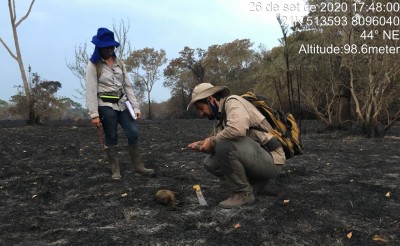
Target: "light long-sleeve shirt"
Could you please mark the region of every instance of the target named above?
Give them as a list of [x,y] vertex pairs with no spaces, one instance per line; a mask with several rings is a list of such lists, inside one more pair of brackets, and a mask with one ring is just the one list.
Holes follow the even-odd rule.
[[[220,101],[220,113],[222,113],[222,108],[225,104],[226,120],[223,121],[222,128],[210,139],[215,143],[222,139],[232,140],[247,136],[254,140],[262,145],[266,144],[273,136],[273,135],[265,131],[255,130],[260,128],[269,131],[273,130],[273,128],[258,109],[245,99],[239,96],[230,96],[227,98],[222,98]],[[273,158],[275,164],[284,164],[286,159],[283,147],[280,147],[275,150],[270,152]]]
[[[98,109],[99,106],[107,106],[119,111],[124,111],[127,107],[125,102],[129,100],[134,110],[135,114],[140,113],[140,108],[133,90],[132,84],[130,82],[126,70],[125,65],[120,66],[115,59],[113,66],[111,67],[104,61],[102,59],[102,67],[100,76],[98,78],[96,65],[90,61],[87,66],[86,73],[86,99],[90,117],[94,118],[99,116]],[[118,103],[103,102],[98,96],[99,93],[103,93],[119,91],[120,89],[124,94]]]

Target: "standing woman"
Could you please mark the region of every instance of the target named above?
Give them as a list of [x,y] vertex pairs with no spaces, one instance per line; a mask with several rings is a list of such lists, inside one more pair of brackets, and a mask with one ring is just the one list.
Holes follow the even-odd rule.
[[[155,170],[145,168],[141,161],[138,142],[138,128],[136,120],[141,118],[141,112],[131,84],[127,76],[125,67],[122,61],[116,58],[115,52],[115,48],[120,45],[114,38],[114,33],[106,28],[99,28],[96,35],[91,38],[95,48],[88,64],[86,72],[86,99],[92,125],[98,127],[103,126],[105,137],[105,150],[111,167],[113,179],[120,179],[121,177],[118,159],[118,152],[117,148],[118,140],[117,128],[120,123],[128,140],[128,150],[134,171],[141,174],[153,174]],[[126,104],[127,100],[133,108],[134,117],[130,114]]]

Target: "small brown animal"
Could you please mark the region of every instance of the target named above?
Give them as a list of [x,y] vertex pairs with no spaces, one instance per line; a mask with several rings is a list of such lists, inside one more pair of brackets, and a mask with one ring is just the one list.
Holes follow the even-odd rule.
[[175,208],[177,201],[176,196],[179,194],[170,190],[165,189],[161,189],[156,192],[154,200],[158,203],[169,206],[172,208]]

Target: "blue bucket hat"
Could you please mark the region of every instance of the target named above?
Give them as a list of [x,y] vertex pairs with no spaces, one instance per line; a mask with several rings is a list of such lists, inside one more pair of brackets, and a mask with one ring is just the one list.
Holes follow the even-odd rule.
[[120,43],[114,40],[114,33],[106,28],[99,28],[97,32],[97,35],[93,36],[92,41],[91,41],[96,47],[101,48],[113,46],[116,47],[120,46]]
[[94,63],[98,62],[101,58],[100,51],[98,49],[112,46],[116,47],[120,46],[120,42],[115,41],[114,37],[114,33],[106,28],[99,28],[97,32],[97,35],[93,36],[92,40],[91,42],[95,45],[95,49],[90,59],[93,63]]

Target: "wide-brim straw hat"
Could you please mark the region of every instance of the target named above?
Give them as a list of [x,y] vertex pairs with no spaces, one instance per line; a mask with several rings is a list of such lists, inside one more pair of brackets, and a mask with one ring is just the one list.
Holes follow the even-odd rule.
[[222,92],[222,96],[225,97],[229,95],[230,94],[230,90],[228,87],[224,86],[213,86],[212,84],[208,83],[201,83],[194,88],[192,94],[192,98],[190,102],[187,107],[187,110],[189,110],[190,106],[194,104],[195,102],[203,99],[215,94],[216,93],[221,91]]

